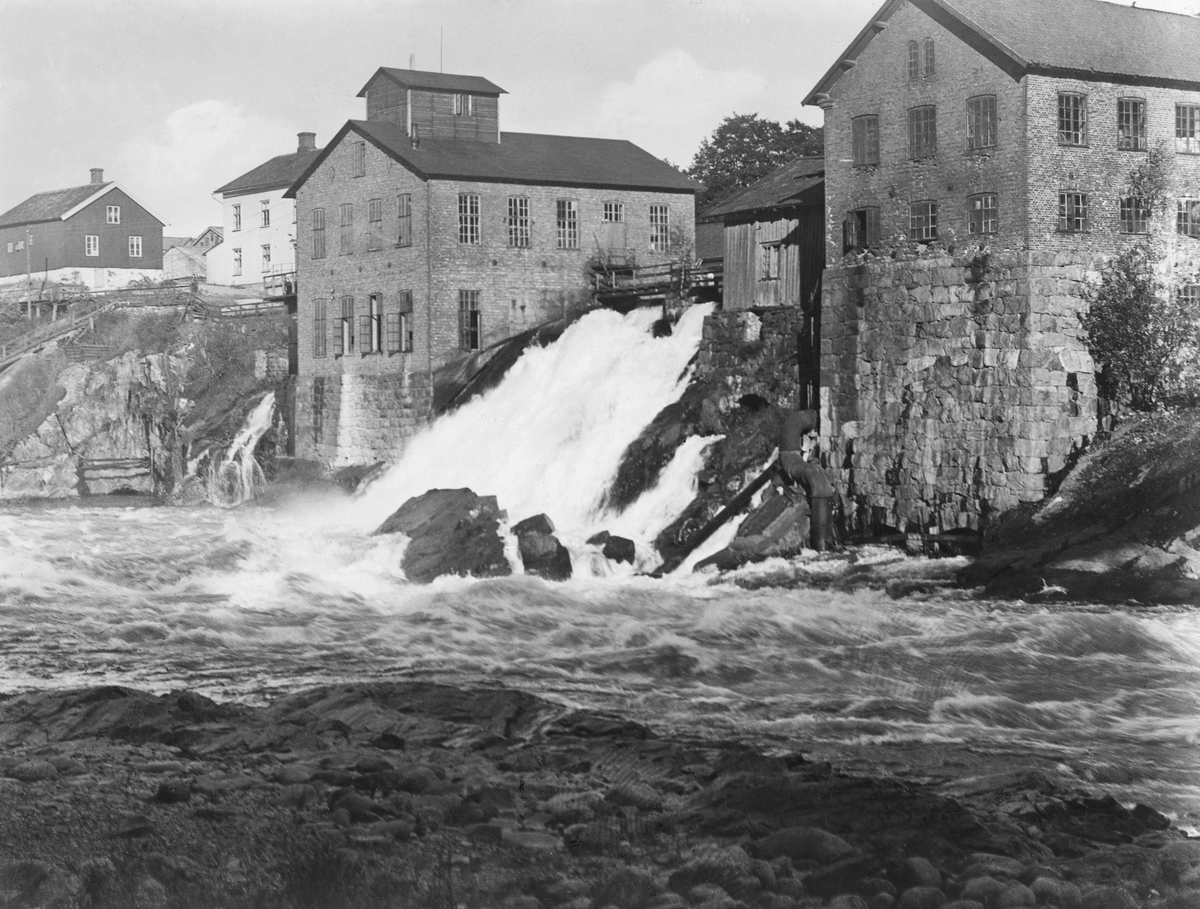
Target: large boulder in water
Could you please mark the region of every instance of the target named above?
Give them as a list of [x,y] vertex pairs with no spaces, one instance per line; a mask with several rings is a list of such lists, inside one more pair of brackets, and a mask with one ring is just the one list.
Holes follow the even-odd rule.
[[494,496],[479,496],[468,488],[446,490],[431,490],[406,502],[376,530],[376,534],[403,533],[410,538],[401,566],[410,582],[427,583],[442,575],[467,575],[475,577],[497,577],[512,574],[499,532],[500,520],[504,517]]
[[544,513],[516,523],[511,529],[518,539],[519,553],[526,573],[552,580],[569,580],[573,574],[569,550],[554,536],[554,524]]
[[788,557],[798,554],[807,544],[810,534],[809,506],[805,497],[798,489],[778,493],[750,513],[740,527],[735,538],[727,548],[699,562],[697,568],[714,566],[721,570],[731,570],[747,563],[760,561],[775,556]]

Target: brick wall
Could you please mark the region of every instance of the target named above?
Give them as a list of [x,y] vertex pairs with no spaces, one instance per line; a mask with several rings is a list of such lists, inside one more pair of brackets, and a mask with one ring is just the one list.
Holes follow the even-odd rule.
[[[403,443],[389,433],[409,433],[411,424],[401,419],[383,433],[325,429],[313,449],[302,449],[313,432],[299,406],[313,377],[362,380],[338,385],[368,397],[394,395],[394,387],[412,388],[419,380],[427,385],[434,369],[465,354],[459,346],[459,290],[478,290],[482,346],[487,346],[561,314],[566,305],[590,292],[587,264],[596,251],[604,201],[624,201],[628,245],[637,250],[639,263],[667,262],[671,255],[650,253],[649,205],[669,204],[672,227],[682,226],[689,242],[695,218],[692,195],[452,181],[424,181],[367,143],[365,176],[353,177],[353,144],[362,139],[350,132],[297,193],[298,341],[299,385],[297,419],[297,448],[332,464],[397,457]],[[354,297],[354,334],[359,335],[358,316],[368,313],[368,295],[381,294],[383,316],[399,310],[402,291],[412,291],[412,352],[363,354],[357,337],[354,351],[337,358],[333,333],[341,314],[341,297]],[[507,200],[512,195],[528,197],[532,224],[530,249],[508,247]],[[579,249],[556,249],[556,202],[559,198],[579,201]],[[480,244],[467,246],[458,242],[458,194],[471,192],[480,196]],[[397,198],[402,192],[411,196],[412,246],[397,247],[398,215]],[[314,356],[314,302],[326,300],[326,356]],[[341,253],[339,207],[351,202],[354,213],[351,252]],[[317,208],[325,210],[325,257],[313,258],[312,213]],[[368,202],[381,198],[383,218],[377,241],[368,220]],[[338,423],[342,403],[324,408],[324,420]],[[414,407],[429,401],[423,392],[412,398]],[[364,412],[371,412],[372,400],[363,400]]]
[[1048,483],[1097,429],[1097,400],[1093,366],[1079,322],[1087,283],[1099,277],[1092,260],[1066,253],[1003,253],[993,255],[983,273],[972,270],[970,259],[946,257],[900,261],[885,259],[826,270],[822,339],[822,446],[837,481],[850,524],[866,529],[870,523],[979,528],[989,515],[1043,497]]

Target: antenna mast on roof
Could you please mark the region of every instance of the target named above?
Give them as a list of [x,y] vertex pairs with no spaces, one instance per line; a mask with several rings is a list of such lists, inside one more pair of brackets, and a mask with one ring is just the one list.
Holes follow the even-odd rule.
[[409,67],[410,71],[415,69],[415,53],[410,53]]

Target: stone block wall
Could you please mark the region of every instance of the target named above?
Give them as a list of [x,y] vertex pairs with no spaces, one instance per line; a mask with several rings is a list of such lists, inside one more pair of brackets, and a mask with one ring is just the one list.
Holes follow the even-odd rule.
[[724,384],[728,393],[722,397],[729,407],[745,396],[756,395],[770,403],[789,408],[796,407],[798,381],[795,357],[798,336],[804,325],[804,314],[795,307],[777,307],[716,313],[706,318],[698,358],[698,376],[708,382]]
[[822,336],[822,449],[841,496],[847,525],[864,531],[883,525],[904,529],[910,525],[980,529],[990,515],[1044,497],[1047,485],[1096,431],[1098,403],[1094,370],[1079,320],[1088,283],[1100,277],[1094,261],[1067,253],[1010,252],[993,254],[982,270],[966,258],[878,259],[861,264],[829,267],[825,273]]

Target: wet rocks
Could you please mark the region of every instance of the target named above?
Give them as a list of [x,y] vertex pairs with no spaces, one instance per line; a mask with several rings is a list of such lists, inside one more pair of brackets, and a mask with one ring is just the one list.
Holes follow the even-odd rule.
[[477,577],[508,576],[511,571],[499,533],[499,525],[502,514],[494,496],[479,496],[468,488],[448,490],[433,490],[407,501],[376,530],[376,534],[405,533],[410,539],[403,556],[402,567],[408,580],[420,583],[427,583],[442,575],[466,575]]
[[636,557],[636,549],[633,541],[623,537],[612,535],[607,531],[603,531],[590,537],[586,542],[591,545],[600,545],[602,554],[607,560],[634,564]]
[[855,850],[842,838],[816,827],[803,826],[783,829],[755,842],[752,850],[754,855],[768,859],[785,856],[796,862],[810,861],[825,865],[851,855]]
[[561,581],[570,579],[572,572],[570,553],[554,534],[555,529],[551,520],[544,513],[521,521],[511,527],[513,534],[517,536],[519,552],[526,574],[539,576],[549,580]]

